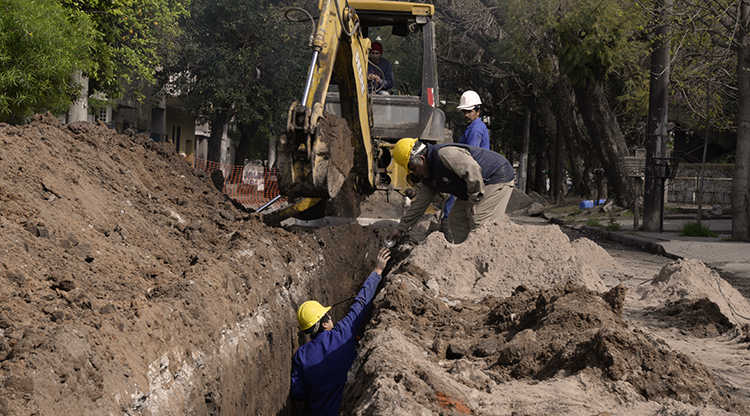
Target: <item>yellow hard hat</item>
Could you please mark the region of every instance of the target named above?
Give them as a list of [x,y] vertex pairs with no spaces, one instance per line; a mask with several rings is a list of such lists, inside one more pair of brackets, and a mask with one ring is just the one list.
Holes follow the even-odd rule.
[[393,149],[393,157],[397,164],[403,167],[408,169],[407,166],[410,159],[413,147],[418,140],[415,138],[404,138],[399,140],[396,144]]
[[298,322],[302,331],[306,330],[313,326],[317,322],[332,308],[330,307],[325,307],[316,301],[306,301],[298,308],[297,315]]

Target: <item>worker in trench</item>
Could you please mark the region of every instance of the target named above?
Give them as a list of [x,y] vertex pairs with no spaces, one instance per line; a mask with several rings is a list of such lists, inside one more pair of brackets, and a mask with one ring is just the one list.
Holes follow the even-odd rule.
[[506,220],[505,212],[514,186],[515,174],[512,166],[506,158],[493,151],[459,143],[450,143],[435,145],[420,142],[413,138],[405,138],[398,141],[393,150],[394,161],[408,170],[413,181],[419,178],[419,190],[416,197],[402,217],[398,226],[388,235],[391,240],[398,239],[418,221],[438,193],[448,193],[455,196],[456,200],[451,210],[449,221],[453,242],[459,244],[465,241],[470,231],[490,222],[500,222]]
[[297,316],[300,329],[311,337],[310,341],[299,347],[293,358],[291,376],[290,394],[293,399],[305,401],[309,415],[338,415],[348,371],[356,358],[356,337],[373,300],[377,286],[381,280],[383,271],[390,257],[390,251],[384,247],[378,254],[373,271],[363,284],[347,314],[339,323],[334,324],[328,312],[332,308],[322,306],[319,302],[312,300],[304,302],[298,309]]

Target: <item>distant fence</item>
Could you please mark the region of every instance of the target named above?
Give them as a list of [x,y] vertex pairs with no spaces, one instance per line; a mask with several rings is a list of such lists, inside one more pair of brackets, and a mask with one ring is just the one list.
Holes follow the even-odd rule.
[[[221,170],[225,179],[222,192],[247,208],[256,210],[274,198],[279,195],[276,173],[277,169],[258,166],[227,165],[213,162],[200,158],[188,157],[194,168],[210,174],[217,170]],[[277,208],[286,202],[286,198],[281,198],[273,204],[272,208]]]
[[[703,186],[702,205],[731,205],[732,183],[732,178],[703,178]],[[698,177],[679,177],[679,176],[668,182],[668,202],[698,204]]]

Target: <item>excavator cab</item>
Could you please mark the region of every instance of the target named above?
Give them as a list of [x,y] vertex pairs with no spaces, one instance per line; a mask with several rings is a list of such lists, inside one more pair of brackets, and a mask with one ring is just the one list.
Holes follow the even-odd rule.
[[[392,157],[393,148],[398,140],[409,137],[436,143],[443,142],[445,115],[438,107],[439,99],[437,78],[433,5],[398,1],[368,0],[319,0],[320,15],[312,43],[312,58],[301,101],[291,104],[286,132],[279,140],[277,148],[277,176],[281,193],[291,198],[304,198],[287,212],[304,210],[319,201],[335,197],[344,186],[353,186],[355,194],[369,195],[378,190],[392,190],[411,197],[417,192],[406,176],[406,170],[397,164]],[[380,42],[384,49],[384,57],[392,62],[395,81],[387,96],[368,89],[369,52],[374,41]]]
[[[375,186],[376,190],[394,190],[412,198],[417,190],[406,179],[406,171],[392,160],[392,149],[397,141],[406,137],[416,138],[433,143],[441,143],[444,138],[445,114],[438,107],[438,89],[435,46],[434,10],[431,5],[386,1],[349,0],[349,5],[355,9],[359,19],[363,37],[383,45],[383,58],[388,59],[393,67],[394,85],[387,95],[371,91],[368,96],[371,112],[370,134],[377,150],[377,173]],[[341,116],[340,96],[335,85],[331,85],[326,96],[325,111]]]

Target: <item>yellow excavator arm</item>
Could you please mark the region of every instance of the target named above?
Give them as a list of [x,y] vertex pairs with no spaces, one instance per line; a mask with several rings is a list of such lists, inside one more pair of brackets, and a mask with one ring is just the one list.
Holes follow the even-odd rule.
[[[374,188],[376,171],[374,167],[373,144],[370,136],[371,118],[368,106],[367,74],[370,40],[362,36],[356,11],[344,0],[320,0],[320,17],[312,45],[313,53],[301,101],[293,103],[289,111],[287,131],[280,139],[278,149],[279,187],[287,196],[324,197],[334,197],[341,188],[350,171],[354,167],[362,185]],[[341,98],[343,123],[332,120],[324,121],[328,116],[323,112],[327,92],[334,73],[336,77]]]
[[[445,116],[439,106],[435,47],[434,6],[429,4],[384,0],[318,0],[320,13],[311,45],[312,55],[301,100],[292,104],[289,110],[286,130],[278,142],[276,164],[280,193],[296,203],[288,212],[302,212],[318,201],[325,203],[336,196],[344,185],[358,195],[369,195],[377,190],[392,191],[411,197],[416,193],[414,185],[407,178],[407,171],[393,160],[393,148],[400,138],[411,137],[432,143],[441,143],[445,138]],[[388,48],[396,85],[389,91],[368,91],[368,64],[377,65],[369,62],[370,38],[377,39]]]

